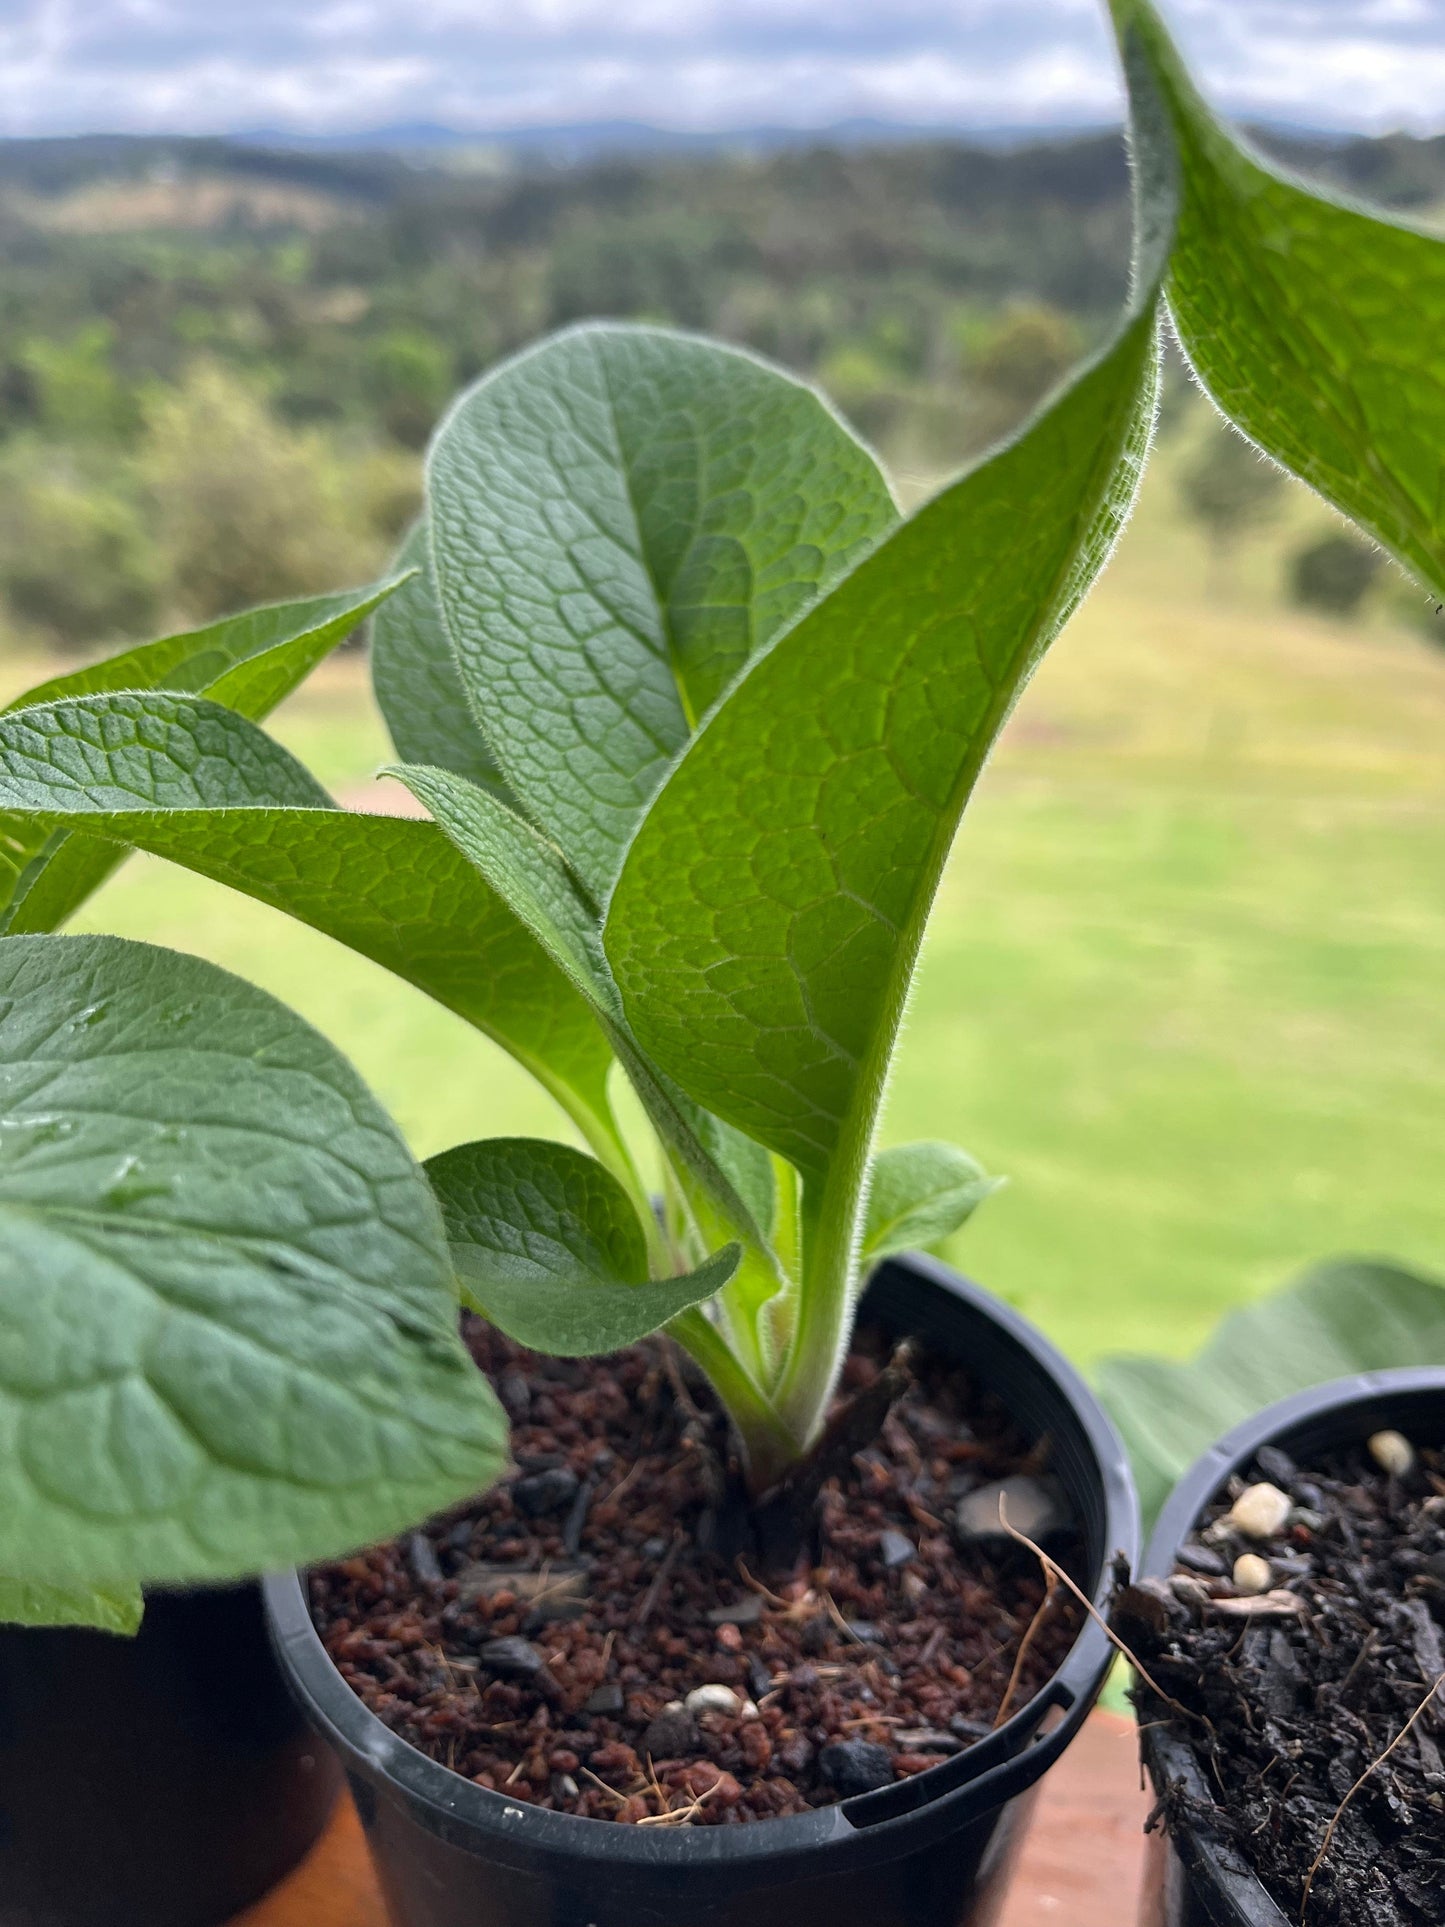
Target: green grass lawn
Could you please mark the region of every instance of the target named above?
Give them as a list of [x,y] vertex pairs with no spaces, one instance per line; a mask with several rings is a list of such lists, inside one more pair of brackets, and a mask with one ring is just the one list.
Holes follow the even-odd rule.
[[[967,819],[937,909],[886,1124],[889,1138],[953,1135],[1012,1181],[955,1243],[954,1259],[1034,1316],[1084,1362],[1118,1348],[1191,1349],[1223,1308],[1276,1284],[1313,1257],[1344,1250],[1388,1252],[1430,1267],[1445,1263],[1445,1079],[1445,655],[1382,623],[1351,629],[1287,613],[1275,596],[1279,537],[1252,545],[1225,597],[1196,537],[1175,520],[1165,457],[1112,570],[1028,692]],[[351,1054],[424,1155],[464,1136],[559,1129],[558,1113],[493,1047],[381,971],[271,913],[152,860],[134,860],[83,915],[82,924],[194,950],[242,972],[296,1005]],[[333,786],[352,796],[387,752],[359,662],[333,663],[277,719],[277,732]],[[1301,496],[1285,514],[1291,528],[1321,516]]]

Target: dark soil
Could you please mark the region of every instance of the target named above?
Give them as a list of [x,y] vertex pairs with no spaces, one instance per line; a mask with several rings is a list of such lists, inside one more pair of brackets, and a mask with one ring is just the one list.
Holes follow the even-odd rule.
[[[1008,1539],[959,1539],[953,1517],[961,1497],[1002,1476],[1043,1471],[1048,1443],[1024,1440],[996,1401],[976,1394],[958,1369],[925,1358],[877,1437],[815,1501],[816,1540],[763,1580],[726,1469],[727,1431],[705,1386],[682,1377],[672,1349],[655,1340],[599,1361],[538,1358],[470,1319],[467,1338],[511,1415],[515,1472],[482,1497],[420,1532],[310,1575],[313,1617],[340,1674],[393,1731],[440,1763],[517,1801],[594,1818],[648,1824],[728,1824],[805,1811],[918,1774],[987,1734],[999,1713],[1023,1638],[1045,1599],[1037,1560]],[[1060,1587],[1036,1627],[1007,1708],[1014,1712],[1054,1671],[1079,1631],[1081,1611]],[[859,1333],[845,1378],[854,1393],[875,1380],[888,1355],[880,1334]],[[1071,1565],[1077,1542],[1067,1528],[1048,1548]]]
[[[1116,1625],[1161,1687],[1194,1717],[1183,1720],[1143,1688],[1138,1695],[1143,1719],[1168,1721],[1189,1744],[1220,1807],[1207,1809],[1207,1822],[1231,1838],[1291,1922],[1300,1920],[1309,1874],[1333,1817],[1361,1774],[1385,1752],[1445,1670],[1445,1461],[1426,1450],[1403,1478],[1387,1477],[1361,1445],[1300,1471],[1277,1449],[1266,1448],[1245,1482],[1270,1481],[1294,1499],[1290,1520],[1275,1538],[1259,1543],[1225,1535],[1218,1525],[1240,1483],[1208,1509],[1169,1583],[1126,1591],[1116,1607]],[[1309,1892],[1306,1927],[1436,1927],[1445,1917],[1445,1696],[1443,1690],[1346,1806]],[[1275,1584],[1253,1607],[1234,1597],[1233,1560],[1246,1549],[1269,1558]],[[1204,1816],[1178,1782],[1163,1790],[1159,1814],[1172,1828]]]

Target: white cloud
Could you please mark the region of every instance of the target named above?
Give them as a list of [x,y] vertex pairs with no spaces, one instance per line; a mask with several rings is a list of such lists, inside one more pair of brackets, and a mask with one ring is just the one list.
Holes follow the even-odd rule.
[[[92,129],[220,130],[275,126],[319,133],[423,121],[476,129],[625,117],[690,128],[775,122],[817,126],[852,116],[979,126],[1096,121],[1118,113],[1120,95],[1100,0],[508,0],[132,0],[0,0],[0,130],[11,134]],[[1212,96],[1236,111],[1336,127],[1437,126],[1445,119],[1445,9],[1439,0],[1171,0],[1170,17]]]

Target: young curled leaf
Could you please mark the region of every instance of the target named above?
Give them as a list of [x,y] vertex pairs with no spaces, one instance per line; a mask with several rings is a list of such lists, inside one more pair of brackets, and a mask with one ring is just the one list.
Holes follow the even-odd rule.
[[892,1254],[933,1244],[959,1230],[982,1201],[1001,1187],[1003,1180],[989,1176],[973,1158],[956,1146],[940,1141],[920,1141],[879,1151],[871,1160],[862,1257],[868,1263]]
[[717,1293],[733,1274],[742,1252],[737,1244],[728,1245],[690,1274],[649,1280],[645,1233],[623,1188],[599,1162],[568,1146],[546,1140],[496,1139],[459,1146],[432,1159],[425,1167],[441,1206],[452,1256],[464,1294],[485,1317],[527,1348],[559,1356],[597,1356],[634,1342]]

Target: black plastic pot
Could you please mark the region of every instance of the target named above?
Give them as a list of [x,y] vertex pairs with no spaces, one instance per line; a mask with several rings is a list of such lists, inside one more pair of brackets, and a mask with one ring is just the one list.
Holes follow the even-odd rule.
[[259,1588],[250,1585],[216,1591],[150,1596],[141,1632],[132,1640],[87,1630],[0,1628],[0,1927],[214,1927],[257,1898],[297,1862],[321,1831],[340,1787],[340,1768],[311,1735],[286,1689],[268,1644]]
[[[1149,1541],[1143,1573],[1160,1578],[1174,1571],[1177,1552],[1207,1506],[1231,1476],[1244,1470],[1262,1445],[1278,1444],[1306,1468],[1314,1455],[1357,1442],[1384,1428],[1398,1429],[1420,1444],[1445,1443],[1445,1368],[1429,1367],[1374,1372],[1340,1379],[1280,1401],[1239,1425],[1196,1461],[1175,1486]],[[1141,1927],[1296,1927],[1207,1815],[1216,1797],[1182,1735],[1165,1720],[1150,1720],[1141,1727],[1141,1749],[1155,1789],[1180,1782],[1193,1803],[1189,1822],[1150,1836],[1140,1916]]]
[[[312,1626],[299,1579],[288,1573],[265,1582],[277,1651],[313,1721],[342,1756],[396,1927],[849,1927],[980,1927],[993,1920],[1028,1818],[1031,1790],[1073,1737],[1099,1690],[1110,1658],[1099,1627],[1088,1623],[1050,1684],[990,1737],[907,1782],[801,1816],[729,1828],[639,1829],[521,1806],[452,1774],[397,1738],[354,1696],[331,1664]],[[935,1352],[967,1362],[979,1382],[999,1394],[1028,1432],[1051,1439],[1051,1468],[1063,1482],[1083,1531],[1090,1586],[1102,1598],[1112,1552],[1135,1553],[1138,1514],[1126,1454],[1102,1409],[1073,1370],[1024,1319],[937,1263],[919,1258],[887,1264],[868,1289],[865,1312],[897,1334],[917,1333]]]

